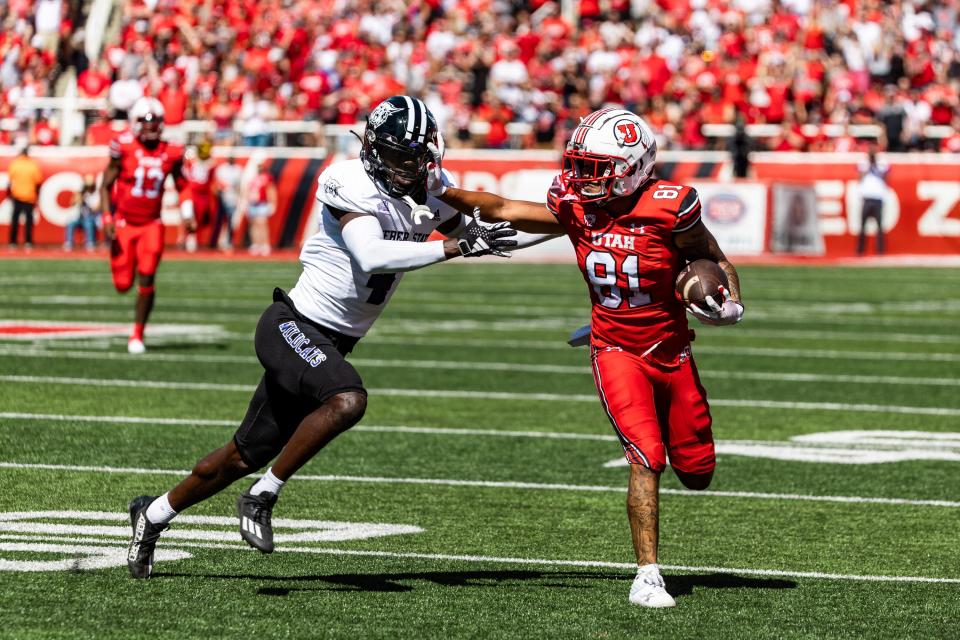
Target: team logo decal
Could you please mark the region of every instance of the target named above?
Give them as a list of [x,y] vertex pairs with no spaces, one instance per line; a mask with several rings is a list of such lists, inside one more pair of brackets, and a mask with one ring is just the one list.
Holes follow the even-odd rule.
[[[855,465],[883,464],[919,460],[930,460],[960,462],[960,432],[937,432],[882,430],[839,430],[791,436],[788,441],[765,441],[731,440],[716,442],[716,452],[720,455],[731,455],[787,461]],[[605,467],[628,466],[628,461],[622,457],[605,463]]]
[[720,193],[708,199],[703,207],[706,217],[710,220],[722,224],[734,224],[741,220],[746,213],[746,204],[741,198],[734,194],[730,193]]
[[384,123],[388,117],[394,113],[401,111],[401,108],[395,106],[388,102],[383,102],[370,113],[368,120],[369,126],[375,129],[379,128]]
[[634,146],[641,142],[642,138],[642,133],[640,129],[634,121],[624,119],[617,122],[614,126],[614,134],[620,146]]
[[323,187],[326,194],[333,196],[338,197],[343,186],[335,178],[329,177],[324,183]]
[[[127,514],[98,511],[64,511],[0,512],[0,571],[31,572],[92,570],[126,566],[127,562],[127,546],[131,533]],[[284,544],[285,551],[307,553],[322,549],[330,543],[421,533],[425,530],[415,525],[274,518],[273,523],[278,530],[275,540]],[[177,532],[171,531],[156,550],[155,560],[165,562],[190,558],[192,548],[210,548],[233,549],[245,553],[246,545],[241,544],[236,532],[237,517],[187,516],[177,517]]]

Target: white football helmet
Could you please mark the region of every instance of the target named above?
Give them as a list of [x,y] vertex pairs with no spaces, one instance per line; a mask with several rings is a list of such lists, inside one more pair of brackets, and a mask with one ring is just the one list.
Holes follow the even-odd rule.
[[627,110],[614,108],[605,108],[594,112],[582,119],[578,127],[574,130],[563,154],[563,165],[560,177],[561,183],[575,194],[581,202],[599,202],[632,194],[651,177],[655,164],[657,147],[653,132],[641,117]]
[[140,141],[146,144],[156,143],[160,140],[164,118],[164,108],[161,102],[155,98],[145,96],[136,100],[128,113],[132,132]]

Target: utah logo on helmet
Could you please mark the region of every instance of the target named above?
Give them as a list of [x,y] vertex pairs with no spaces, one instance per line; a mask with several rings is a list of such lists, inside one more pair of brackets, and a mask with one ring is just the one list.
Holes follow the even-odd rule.
[[598,203],[609,199],[631,195],[651,177],[655,166],[657,146],[652,130],[641,117],[627,110],[612,108],[606,108],[594,112],[584,118],[573,132],[563,155],[563,165],[559,181],[582,202]]
[[438,145],[438,128],[433,115],[422,101],[412,96],[400,95],[390,97],[375,108],[367,118],[360,157],[365,170],[380,191],[390,197],[399,198],[410,196],[416,199],[425,199],[425,193],[428,165],[433,160],[428,145]]

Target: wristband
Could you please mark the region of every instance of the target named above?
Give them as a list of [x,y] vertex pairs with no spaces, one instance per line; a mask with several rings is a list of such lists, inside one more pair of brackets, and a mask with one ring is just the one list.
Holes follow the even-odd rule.
[[112,212],[106,210],[102,212],[102,224],[112,224],[114,221],[114,217]]

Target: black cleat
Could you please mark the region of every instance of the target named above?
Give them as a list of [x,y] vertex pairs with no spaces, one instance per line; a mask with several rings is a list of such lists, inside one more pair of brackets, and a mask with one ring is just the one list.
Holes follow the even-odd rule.
[[271,521],[273,507],[277,500],[277,494],[267,492],[263,492],[256,496],[252,495],[249,490],[241,495],[237,502],[237,508],[241,537],[251,546],[265,554],[274,551],[273,533]]
[[169,526],[150,523],[146,517],[146,511],[149,505],[155,500],[157,496],[140,496],[133,499],[128,506],[133,532],[133,537],[128,551],[127,560],[130,573],[133,578],[142,579],[149,578],[152,572],[155,547],[160,535]]

